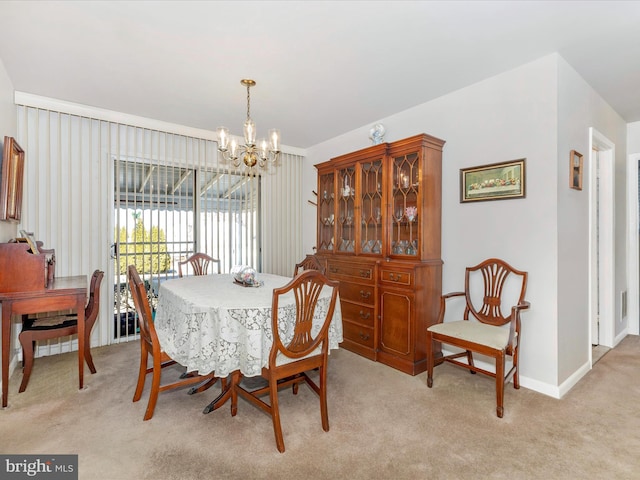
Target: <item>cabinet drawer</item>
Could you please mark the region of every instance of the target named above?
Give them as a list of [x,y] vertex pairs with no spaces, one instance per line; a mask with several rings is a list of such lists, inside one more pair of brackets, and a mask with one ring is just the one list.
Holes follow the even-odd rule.
[[374,348],[374,332],[372,328],[364,327],[344,320],[343,325],[343,336],[344,338],[372,349]]
[[336,262],[328,259],[327,266],[327,273],[330,277],[361,281],[367,281],[371,282],[375,281],[374,274],[374,265],[364,265],[348,263]]
[[342,300],[360,303],[370,305],[375,305],[376,300],[375,293],[375,285],[370,285],[356,284],[345,282],[340,282],[339,293]]
[[382,268],[380,272],[380,278],[381,282],[386,284],[402,286],[403,287],[413,287],[414,283],[414,272],[407,270],[401,270],[389,268]]
[[374,325],[375,308],[355,304],[344,301],[341,304],[342,319],[352,321],[355,323],[362,324],[371,327],[375,326]]

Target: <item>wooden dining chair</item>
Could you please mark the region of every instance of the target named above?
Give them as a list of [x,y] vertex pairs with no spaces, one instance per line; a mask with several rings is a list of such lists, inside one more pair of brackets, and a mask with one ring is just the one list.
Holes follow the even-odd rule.
[[[78,334],[78,318],[76,313],[69,314],[26,319],[23,323],[22,331],[19,335],[19,340],[21,344],[23,357],[23,377],[18,392],[24,392],[28,384],[32,370],[34,361],[36,342]],[[84,314],[84,357],[92,374],[97,373],[92,357],[90,347],[90,338],[92,329],[98,316],[100,303],[100,286],[105,272],[96,269],[91,278],[89,290],[89,297]]]
[[[133,402],[139,401],[143,391],[147,374],[152,373],[152,380],[147,407],[144,417],[145,422],[153,416],[159,393],[198,382],[205,382],[206,388],[214,384],[217,380],[214,373],[203,375],[191,374],[187,375],[183,374],[178,381],[169,384],[161,385],[161,373],[163,368],[178,363],[162,350],[155,329],[152,318],[152,314],[144,282],[141,279],[134,265],[129,265],[128,269],[129,285],[137,313],[140,332],[141,353],[138,379]],[[152,367],[148,368],[148,360],[149,354],[152,358]],[[198,391],[206,389],[199,386]]]
[[179,277],[183,278],[183,266],[190,266],[194,275],[207,275],[209,271],[209,266],[213,263],[217,264],[217,273],[220,274],[220,260],[212,257],[204,253],[198,252],[185,260],[178,263]]
[[[441,358],[439,362],[446,361],[467,369],[472,373],[478,372],[496,378],[497,416],[502,418],[504,411],[504,383],[512,376],[514,388],[519,389],[519,346],[521,342],[520,312],[529,308],[530,304],[524,297],[526,292],[528,273],[515,269],[503,260],[491,258],[475,266],[466,268],[464,292],[454,292],[441,296],[438,322],[427,329],[427,384],[430,389],[433,383],[433,369],[436,362],[435,355],[434,342],[440,342],[463,350],[463,352],[449,354]],[[444,322],[446,301],[454,297],[464,297],[466,303],[462,320]],[[511,284],[514,289],[515,305],[511,306],[507,317],[502,314],[503,294],[508,278],[513,275]],[[474,365],[473,352],[495,358],[495,372],[488,371]],[[506,356],[512,357],[512,367],[505,373]],[[481,279],[483,284],[483,288],[476,289]],[[466,357],[466,362],[458,361],[462,357]]]
[[[292,279],[287,285],[273,290],[271,327],[273,334],[273,342],[270,352],[268,365],[262,369],[262,375],[268,382],[267,386],[251,391],[237,384],[235,392],[271,416],[278,450],[284,452],[285,448],[281,426],[278,398],[278,389],[293,384],[293,394],[297,393],[297,384],[304,382],[319,395],[323,431],[329,431],[329,425],[327,405],[327,370],[329,343],[328,332],[336,304],[339,282],[330,280],[317,270],[309,270],[301,273]],[[332,289],[327,310],[319,329],[312,327],[321,290],[326,287]],[[293,294],[295,298],[294,313],[286,307],[279,309],[279,299],[286,294]],[[286,338],[282,337],[282,323],[288,320],[287,313],[293,316],[290,327],[285,329],[289,333]],[[319,384],[315,383],[306,372],[318,369]],[[270,398],[269,405],[260,398],[268,393]],[[232,405],[232,412],[236,411],[238,405]],[[234,394],[232,402],[238,401]]]
[[324,274],[325,274],[325,268],[318,259],[315,255],[306,255],[305,259],[295,265],[294,272],[294,276],[303,271],[310,270],[317,270]]

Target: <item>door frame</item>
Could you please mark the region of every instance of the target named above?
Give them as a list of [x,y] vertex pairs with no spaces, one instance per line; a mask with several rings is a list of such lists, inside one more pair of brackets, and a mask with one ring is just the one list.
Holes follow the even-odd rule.
[[[599,335],[598,344],[608,347],[613,349],[615,338],[615,246],[614,242],[615,222],[615,144],[591,126],[589,130],[589,156],[590,178],[589,201],[589,340],[589,357],[592,364],[592,325],[597,312],[598,291],[595,280],[598,270],[598,262],[597,247],[601,248],[599,258],[604,259],[599,270],[600,274],[600,302]],[[599,192],[596,191],[596,161],[600,168],[600,185]],[[596,217],[600,213],[600,239],[597,238]],[[595,149],[599,154],[594,154]]]
[[639,211],[638,205],[639,201],[639,187],[638,182],[640,174],[640,153],[628,154],[627,169],[627,285],[627,318],[628,334],[640,335],[640,313],[639,309],[640,283],[640,256],[638,251],[640,247],[639,236],[640,227],[638,219]]

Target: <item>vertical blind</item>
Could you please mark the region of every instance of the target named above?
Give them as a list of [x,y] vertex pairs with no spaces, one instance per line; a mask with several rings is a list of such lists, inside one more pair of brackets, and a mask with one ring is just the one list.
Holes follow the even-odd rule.
[[[119,260],[131,253],[128,243],[139,238],[148,248],[142,252],[152,260],[173,262],[163,273],[150,274],[149,288],[156,287],[163,278],[171,275],[177,258],[195,250],[204,251],[222,260],[222,272],[228,272],[235,264],[248,264],[263,272],[291,275],[294,264],[302,258],[301,210],[302,202],[301,181],[303,156],[282,153],[275,173],[253,177],[219,163],[215,141],[113,121],[112,114],[109,119],[63,112],[31,105],[17,105],[18,130],[17,139],[26,153],[23,207],[21,222],[18,228],[33,232],[46,248],[56,248],[56,276],[83,274],[89,276],[97,268],[105,271],[99,318],[92,336],[92,345],[104,345],[118,341],[120,326],[116,320],[121,282]],[[75,349],[77,343],[66,340],[39,347],[39,355]],[[140,219],[145,232],[133,235]],[[127,231],[125,245],[120,244],[121,228]]]

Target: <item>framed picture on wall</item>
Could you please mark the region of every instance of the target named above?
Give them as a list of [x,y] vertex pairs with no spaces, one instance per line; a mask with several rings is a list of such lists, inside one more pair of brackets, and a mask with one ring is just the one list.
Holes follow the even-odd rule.
[[0,176],[1,176],[0,191],[0,220],[12,220],[19,221],[21,216],[22,195],[23,191],[24,159],[24,152],[13,137],[4,136],[4,145]]
[[467,168],[460,170],[460,203],[494,200],[521,198],[525,198],[525,158],[516,160]]
[[582,190],[583,174],[583,155],[578,152],[574,150],[571,150],[570,155],[570,173],[569,177],[570,187],[577,190]]

